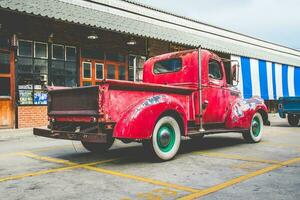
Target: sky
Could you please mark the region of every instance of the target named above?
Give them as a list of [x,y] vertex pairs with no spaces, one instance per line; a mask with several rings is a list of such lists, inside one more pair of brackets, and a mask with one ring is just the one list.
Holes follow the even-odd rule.
[[163,10],[170,11],[174,13],[196,19],[202,22],[217,26],[271,42],[300,50],[300,0],[134,0]]

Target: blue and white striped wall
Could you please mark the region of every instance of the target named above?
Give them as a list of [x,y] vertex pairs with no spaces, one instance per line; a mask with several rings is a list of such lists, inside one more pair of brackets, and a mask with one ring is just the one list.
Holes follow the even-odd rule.
[[290,66],[283,64],[279,64],[267,61],[254,59],[246,57],[235,56],[231,56],[231,59],[239,61],[241,67],[239,75],[240,75],[239,81],[240,81],[238,88],[240,89],[244,98],[260,97],[266,100],[275,100],[280,97],[295,96],[300,96],[300,67],[294,66]]

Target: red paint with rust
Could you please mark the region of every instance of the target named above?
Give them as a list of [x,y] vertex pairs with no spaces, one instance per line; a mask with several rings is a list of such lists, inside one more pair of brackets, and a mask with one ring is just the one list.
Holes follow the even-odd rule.
[[[180,122],[184,135],[188,135],[188,129],[197,129],[199,124],[199,118],[198,65],[198,52],[194,50],[185,51],[166,54],[149,59],[144,65],[143,79],[143,83],[137,83],[125,81],[111,80],[103,80],[99,86],[96,86],[98,91],[97,104],[98,109],[97,122],[114,124],[113,137],[123,139],[147,139],[151,138],[155,124],[160,117],[166,112],[175,114]],[[251,124],[251,119],[256,112],[262,113],[265,123],[267,122],[267,109],[262,100],[257,98],[249,99],[245,100],[240,97],[239,91],[234,87],[227,84],[225,69],[221,59],[213,53],[204,50],[201,52],[202,62],[202,83],[203,89],[202,102],[208,102],[206,107],[203,111],[203,121],[205,126],[210,125],[223,125],[223,128],[232,129],[249,129]],[[182,58],[182,69],[176,72],[159,74],[154,74],[153,70],[154,64],[158,61],[171,59],[170,58]],[[217,61],[222,65],[222,70],[223,76],[221,80],[215,80],[208,77],[208,64],[211,58]],[[61,122],[91,122],[91,115],[85,115],[77,116],[75,115],[61,115],[63,116],[49,115]],[[60,91],[65,90],[75,90],[73,89],[60,89]],[[191,124],[189,128],[187,124]]]

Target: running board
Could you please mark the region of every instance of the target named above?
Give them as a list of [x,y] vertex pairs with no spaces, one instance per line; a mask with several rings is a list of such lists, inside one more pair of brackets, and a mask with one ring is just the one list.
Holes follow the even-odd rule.
[[198,130],[189,130],[188,132],[188,136],[206,135],[211,134],[225,133],[229,132],[227,133],[237,132],[241,133],[248,130],[246,129],[210,129],[206,130],[202,132],[201,132]]

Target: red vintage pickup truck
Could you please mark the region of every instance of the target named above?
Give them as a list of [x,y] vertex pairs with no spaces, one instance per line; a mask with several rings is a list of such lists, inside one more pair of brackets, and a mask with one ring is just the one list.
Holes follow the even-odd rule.
[[34,129],[35,135],[53,138],[75,140],[81,141],[86,149],[93,152],[101,152],[109,149],[117,138],[125,143],[134,142],[141,142],[144,146],[155,157],[161,160],[170,160],[177,154],[181,141],[181,136],[196,137],[202,137],[202,135],[229,132],[241,132],[246,141],[255,143],[261,141],[263,125],[269,125],[267,109],[262,99],[257,98],[247,99],[242,99],[239,92],[234,85],[238,82],[239,64],[231,65],[226,67],[222,59],[212,52],[200,49],[169,53],[151,58],[144,64],[143,77],[143,83],[113,80],[103,80],[99,86],[72,88],[58,88],[49,91],[48,106],[49,125],[47,129]]

